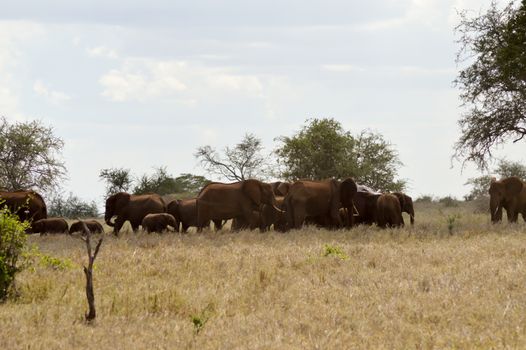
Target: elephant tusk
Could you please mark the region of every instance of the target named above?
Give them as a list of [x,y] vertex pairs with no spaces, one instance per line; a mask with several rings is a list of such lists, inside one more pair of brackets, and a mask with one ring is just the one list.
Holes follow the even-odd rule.
[[282,214],[283,214],[285,213],[286,212],[278,208],[274,205],[273,204],[273,208],[278,212]]
[[360,214],[355,205],[354,204],[353,202],[353,209],[352,207],[353,215],[354,216],[360,216]]

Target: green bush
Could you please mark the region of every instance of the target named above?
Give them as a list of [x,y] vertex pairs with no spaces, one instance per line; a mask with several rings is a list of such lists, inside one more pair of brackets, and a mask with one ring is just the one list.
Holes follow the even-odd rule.
[[0,300],[4,300],[7,296],[10,286],[13,284],[16,273],[22,269],[23,265],[23,253],[26,248],[26,229],[30,227],[28,222],[20,222],[18,216],[10,212],[7,208],[0,209]]

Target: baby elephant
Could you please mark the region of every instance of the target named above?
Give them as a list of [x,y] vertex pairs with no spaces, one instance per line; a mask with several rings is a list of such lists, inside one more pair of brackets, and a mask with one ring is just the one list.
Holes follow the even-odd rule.
[[141,224],[143,229],[147,232],[161,232],[167,229],[168,226],[172,226],[176,232],[178,229],[176,224],[176,221],[173,215],[166,213],[156,213],[154,214],[149,214],[144,217]]
[[69,230],[70,235],[71,234],[75,232],[80,232],[84,235],[85,234],[82,223],[84,222],[88,228],[91,232],[92,233],[104,233],[103,228],[101,224],[98,221],[94,220],[85,220],[81,221],[77,221],[72,224]]
[[46,234],[49,233],[68,233],[68,225],[66,221],[62,218],[49,218],[45,219],[41,219],[36,221],[31,224],[31,232],[34,233]]
[[400,227],[404,225],[401,209],[400,201],[396,196],[392,194],[387,193],[381,195],[377,200],[377,222],[378,226],[382,228],[391,227]]

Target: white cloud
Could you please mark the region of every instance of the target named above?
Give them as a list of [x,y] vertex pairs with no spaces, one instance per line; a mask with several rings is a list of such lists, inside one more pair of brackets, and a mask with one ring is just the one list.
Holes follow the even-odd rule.
[[57,105],[67,101],[71,99],[70,96],[63,92],[52,90],[49,86],[45,85],[42,81],[38,80],[33,84],[33,91],[39,96],[46,98],[50,102]]
[[125,59],[121,68],[112,70],[101,77],[99,81],[103,88],[102,95],[111,100],[121,102],[134,100],[143,102],[168,97],[186,104],[196,104],[201,97],[207,98],[213,94],[218,96],[229,93],[234,93],[252,97],[262,97],[263,85],[260,76],[236,74],[227,68],[212,68],[196,63],[181,61],[162,61],[151,59]]
[[117,52],[116,51],[105,46],[97,46],[99,47],[87,48],[86,50],[89,55],[93,57],[99,57],[111,59],[117,59],[119,56]]

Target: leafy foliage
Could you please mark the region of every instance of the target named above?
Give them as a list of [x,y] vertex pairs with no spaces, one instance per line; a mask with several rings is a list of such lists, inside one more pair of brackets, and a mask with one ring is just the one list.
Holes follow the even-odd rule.
[[99,216],[98,211],[97,205],[95,201],[89,203],[84,201],[77,196],[70,192],[67,198],[62,194],[57,194],[51,198],[48,204],[48,215],[54,217],[79,218],[95,217]]
[[357,163],[356,178],[360,183],[376,189],[394,192],[404,190],[406,184],[405,180],[395,179],[398,169],[402,164],[398,157],[398,153],[393,149],[391,144],[384,139],[382,135],[367,131],[362,131],[355,139],[355,147],[354,151],[357,156]]
[[224,155],[222,156],[214,149],[210,145],[199,147],[194,155],[206,171],[210,174],[217,175],[230,181],[240,181],[251,178],[264,179],[268,176],[268,157],[262,156],[263,147],[260,139],[252,134],[246,134],[242,140],[232,148],[228,147],[224,148]]
[[458,41],[462,46],[457,58],[457,63],[470,62],[468,66],[461,70],[455,82],[461,91],[461,99],[468,109],[459,122],[461,129],[461,136],[455,145],[455,157],[475,162],[480,168],[486,168],[493,147],[513,138],[516,143],[526,135],[526,0],[517,7],[513,1],[501,10],[494,1],[487,12],[474,18],[468,18],[466,12],[461,14],[461,22],[456,29],[460,36]]
[[157,167],[153,175],[149,176],[146,174],[142,175],[138,180],[133,190],[134,195],[135,194],[156,193],[162,195],[166,194],[179,192],[179,187],[177,183],[173,177],[169,175],[165,167]]
[[277,139],[283,144],[276,151],[280,165],[284,168],[281,175],[288,180],[295,180],[303,178],[311,179],[344,178],[356,172],[356,160],[356,156],[353,152],[355,142],[352,136],[349,132],[345,131],[339,122],[333,119],[312,119],[309,124],[303,126],[301,130],[292,137],[285,137],[283,136]]
[[195,175],[187,173],[184,173],[174,179],[177,185],[177,193],[191,193],[196,194],[207,184],[211,182],[211,181],[203,176]]
[[9,123],[3,116],[0,120],[0,185],[8,190],[27,189],[31,188],[46,191],[54,189],[64,179],[66,172],[64,163],[58,158],[64,144],[63,140],[53,135],[52,127],[47,127],[38,121]]
[[281,177],[292,181],[303,178],[319,180],[333,177],[341,179],[351,176],[359,183],[383,191],[402,191],[405,186],[405,181],[395,179],[398,168],[403,164],[399,161],[397,152],[393,149],[392,145],[379,134],[368,131],[363,131],[355,137],[348,131],[344,130],[341,124],[333,119],[311,119],[293,137],[281,137],[277,139],[282,143],[276,152],[282,171]]
[[26,248],[26,236],[25,232],[29,227],[29,222],[20,222],[18,216],[12,213],[5,207],[0,210],[0,300],[3,300],[7,297],[10,286],[13,284],[16,274],[22,269],[23,265],[20,260],[23,259],[23,253]]
[[109,168],[100,170],[99,178],[106,182],[106,198],[116,193],[121,192],[128,192],[131,187],[133,181],[129,169],[119,168]]

